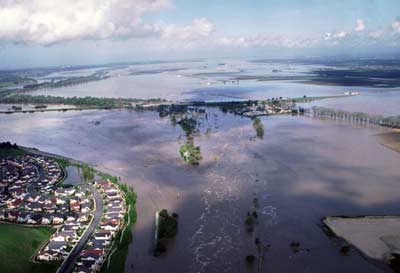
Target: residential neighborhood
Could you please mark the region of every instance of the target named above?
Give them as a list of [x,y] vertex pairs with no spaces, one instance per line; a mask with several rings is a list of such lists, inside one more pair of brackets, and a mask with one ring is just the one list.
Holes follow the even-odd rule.
[[34,259],[39,262],[57,262],[61,264],[57,272],[98,272],[106,259],[113,244],[113,240],[118,232],[124,227],[124,216],[126,212],[126,205],[123,193],[109,180],[95,181],[74,186],[62,184],[64,180],[68,175],[62,166],[54,160],[43,156],[31,155],[24,155],[0,160],[0,221],[30,226],[37,226],[41,225],[54,226],[56,230],[47,243],[40,247]]

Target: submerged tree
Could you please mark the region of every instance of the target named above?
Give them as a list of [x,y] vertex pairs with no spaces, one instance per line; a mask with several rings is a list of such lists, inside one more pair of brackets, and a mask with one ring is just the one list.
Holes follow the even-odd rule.
[[261,139],[264,137],[264,127],[260,118],[257,117],[253,119],[253,125],[252,123],[254,130],[255,128],[256,134],[256,136]]
[[201,160],[202,160],[202,156],[200,151],[200,147],[199,146],[195,146],[192,142],[187,142],[180,147],[179,152],[184,161],[189,164],[194,165],[198,165]]

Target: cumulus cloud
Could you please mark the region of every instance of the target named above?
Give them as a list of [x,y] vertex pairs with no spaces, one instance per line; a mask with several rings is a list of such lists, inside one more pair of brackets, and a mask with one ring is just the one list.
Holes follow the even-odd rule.
[[153,32],[153,28],[143,23],[141,17],[146,13],[158,10],[169,6],[169,0],[77,0],[73,1],[61,0],[32,0],[28,1],[14,0],[0,0],[0,40],[18,43],[26,43],[49,44],[65,41],[79,39],[102,39],[120,37],[142,36]]
[[332,36],[335,38],[339,38],[340,39],[345,38],[348,34],[348,33],[344,31],[341,31],[336,33]]
[[214,29],[214,25],[205,18],[201,18],[199,19],[195,19],[190,25],[184,26],[178,26],[171,24],[170,25],[166,24],[159,24],[154,26],[155,29],[157,29],[161,36],[161,38],[168,39],[173,39],[186,41],[190,41],[199,39],[207,37],[212,33]]
[[365,29],[365,24],[363,20],[362,19],[358,19],[356,22],[356,27],[355,25],[354,31],[359,32],[364,31]]
[[341,31],[333,33],[329,32],[325,33],[324,38],[325,41],[333,40],[337,40],[345,38],[350,33],[348,33],[344,31]]
[[312,46],[318,41],[314,38],[304,37],[286,37],[282,35],[257,34],[259,35],[247,36],[232,36],[218,37],[209,42],[219,46],[223,46],[246,47],[274,47],[297,48],[304,48]]
[[375,39],[382,37],[384,34],[385,33],[381,30],[376,30],[378,31],[373,31],[368,33],[368,36]]
[[399,33],[400,33],[400,18],[395,19],[392,23],[392,26],[393,30]]

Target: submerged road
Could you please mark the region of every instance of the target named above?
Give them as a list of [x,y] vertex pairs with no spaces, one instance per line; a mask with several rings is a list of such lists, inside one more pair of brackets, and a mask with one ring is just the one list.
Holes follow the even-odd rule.
[[94,217],[91,223],[83,235],[80,240],[72,250],[67,258],[63,262],[59,268],[58,267],[57,273],[68,273],[72,271],[74,267],[76,260],[85,246],[89,238],[93,233],[98,225],[100,223],[103,211],[103,201],[97,189],[91,184],[88,184],[82,187],[87,187],[91,190],[95,202],[95,206]]

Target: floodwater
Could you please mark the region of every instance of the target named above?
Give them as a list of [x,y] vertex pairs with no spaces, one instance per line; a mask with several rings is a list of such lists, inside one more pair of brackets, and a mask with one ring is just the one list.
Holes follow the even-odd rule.
[[315,101],[304,105],[308,107],[313,106],[320,106],[353,112],[361,112],[366,113],[372,115],[395,116],[400,115],[400,89],[391,89],[387,90],[379,89],[374,90],[369,90],[360,94],[359,96],[351,96],[342,98],[334,99],[330,99]]
[[[311,105],[325,106],[348,111],[364,112],[375,115],[400,115],[400,88],[367,87],[314,84],[299,80],[295,80],[309,76],[319,69],[332,69],[332,67],[319,65],[309,65],[290,63],[255,63],[243,60],[218,60],[216,61],[207,61],[172,63],[140,64],[121,67],[104,67],[100,69],[107,70],[109,78],[77,85],[55,88],[44,89],[28,92],[32,94],[37,94],[59,96],[87,96],[133,98],[153,98],[158,97],[174,101],[191,100],[203,100],[208,101],[262,99],[277,97],[290,97],[342,95],[347,91],[359,92],[360,96],[330,100],[316,101]],[[67,71],[50,74],[47,78],[87,75],[99,69],[101,68]],[[247,78],[249,79],[236,81],[236,78]],[[292,76],[294,80],[286,80]]]
[[[160,119],[157,113],[150,112],[136,113],[127,110],[37,113],[28,115],[18,114],[2,116],[0,120],[0,141],[10,141],[95,164],[99,168],[119,176],[123,182],[133,185],[138,193],[138,220],[133,231],[134,237],[126,264],[126,272],[170,272],[179,273],[216,272],[257,272],[257,265],[248,266],[245,261],[246,254],[258,254],[254,242],[258,237],[263,245],[270,245],[265,257],[261,272],[335,272],[389,272],[383,264],[370,262],[353,249],[347,257],[340,254],[340,242],[330,240],[321,229],[321,218],[327,215],[398,214],[400,207],[400,154],[381,145],[375,135],[386,129],[352,125],[335,121],[295,116],[275,116],[262,118],[265,132],[262,139],[258,139],[249,119],[223,113],[216,109],[207,109],[207,119],[200,125],[200,132],[195,138],[195,143],[200,146],[204,158],[199,167],[194,167],[183,164],[177,151],[185,136],[181,129],[172,125],[168,118]],[[168,253],[156,259],[152,255],[155,210],[166,208],[179,214],[179,229],[177,237],[169,246]],[[253,234],[247,231],[244,223],[247,213],[252,207],[254,198],[258,199],[258,223]],[[294,253],[289,245],[293,241],[300,242],[300,252]],[[100,125],[93,125],[94,120],[101,121]]]
[[81,168],[74,166],[67,166],[66,169],[66,171],[68,175],[66,179],[64,180],[63,184],[70,185],[78,185],[83,183],[83,176]]

